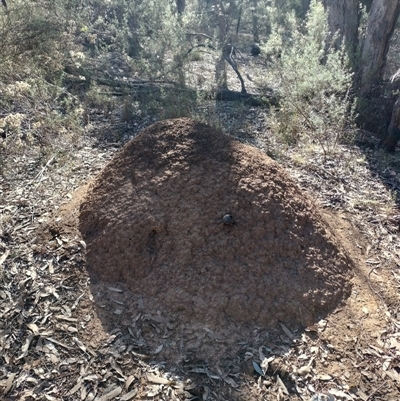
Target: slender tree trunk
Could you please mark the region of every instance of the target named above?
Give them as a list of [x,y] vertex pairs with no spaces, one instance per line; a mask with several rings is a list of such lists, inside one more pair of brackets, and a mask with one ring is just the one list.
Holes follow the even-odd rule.
[[328,13],[328,21],[330,32],[332,37],[337,34],[338,35],[335,42],[336,47],[340,46],[344,40],[348,52],[351,58],[354,55],[358,40],[359,8],[359,0],[323,0],[324,6]]
[[394,152],[396,147],[397,142],[400,140],[400,98],[398,98],[392,110],[392,114],[390,123],[385,136],[381,139],[380,144],[381,147],[390,152]]
[[253,39],[255,43],[259,43],[260,42],[259,35],[259,27],[257,10],[258,8],[258,0],[252,0],[252,27]]
[[371,92],[373,88],[382,78],[384,65],[389,46],[389,40],[393,32],[400,10],[400,0],[374,0],[371,6],[367,26],[366,35],[363,47],[361,61],[361,95],[365,97]]
[[176,0],[176,2],[178,14],[182,14],[184,12],[185,8],[185,0]]
[[216,64],[215,74],[215,78],[217,87],[223,89],[227,88],[227,74],[225,62],[224,52],[223,50],[228,41],[228,37],[230,29],[232,4],[231,2],[224,4],[223,0],[214,0],[213,4],[215,8],[214,13],[216,19],[216,23],[218,28],[218,37],[219,43],[221,47],[221,54]]

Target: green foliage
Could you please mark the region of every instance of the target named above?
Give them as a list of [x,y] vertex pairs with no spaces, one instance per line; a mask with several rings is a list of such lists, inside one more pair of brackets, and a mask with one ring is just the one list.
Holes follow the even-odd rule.
[[273,126],[282,136],[286,142],[293,143],[305,138],[318,142],[322,147],[325,154],[332,150],[337,143],[349,135],[353,126],[355,116],[351,90],[353,76],[348,67],[348,61],[345,51],[341,49],[336,50],[327,42],[328,32],[327,18],[323,6],[320,1],[313,0],[304,25],[294,24],[294,17],[287,18],[291,25],[291,40],[282,40],[282,32],[274,32],[271,40],[280,41],[281,50],[274,60],[272,67],[275,82],[279,82],[277,89],[281,97],[280,106],[273,114]]
[[66,141],[71,139],[81,131],[82,110],[79,100],[62,87],[65,66],[71,63],[71,55],[77,48],[75,41],[76,22],[71,13],[79,2],[70,0],[66,2],[60,0],[28,2],[20,0],[11,1],[7,10],[0,8],[0,34],[2,38],[0,45],[0,80],[1,90],[0,113],[0,159],[9,160],[12,154],[22,154],[39,155],[46,149],[61,145]]
[[[0,150],[19,152],[56,146],[84,132],[84,125],[91,121],[91,113],[112,118],[117,115],[127,122],[146,116],[161,118],[193,115],[195,106],[209,101],[208,96],[215,83],[210,74],[204,76],[193,61],[213,63],[221,56],[222,47],[227,41],[245,50],[256,36],[269,39],[263,46],[263,53],[271,65],[266,72],[273,81],[281,99],[280,108],[275,111],[271,123],[286,141],[291,143],[306,137],[316,140],[327,150],[348,132],[353,115],[350,91],[352,77],[346,66],[347,60],[344,52],[332,50],[326,40],[327,26],[322,4],[314,1],[305,24],[299,24],[305,2],[301,0],[243,0],[239,1],[203,0],[187,1],[185,12],[181,16],[177,13],[175,0],[130,1],[124,0],[39,0],[32,2],[15,0],[9,4],[8,13],[0,7],[0,86]],[[199,86],[206,90],[204,95],[199,95]],[[189,48],[196,49],[188,55]]]
[[187,58],[187,60],[193,62],[198,61],[202,61],[203,59],[203,57],[201,51],[192,51]]
[[63,68],[64,59],[68,52],[68,45],[73,41],[74,22],[67,19],[67,15],[61,16],[57,14],[55,1],[51,6],[45,2],[38,1],[34,3],[17,0],[10,5],[6,14],[0,16],[0,34],[2,39],[0,46],[0,73],[3,78],[7,74],[17,73],[31,76],[36,75],[46,74],[48,79],[53,80]]
[[109,2],[100,2],[103,6],[96,8],[96,16],[91,27],[86,30],[88,41],[94,44],[98,51],[118,51],[127,55],[130,59],[131,67],[139,74],[149,79],[163,78],[175,75],[177,66],[175,55],[180,54],[184,33],[175,9],[175,3],[168,0],[133,1],[127,0],[114,0]]

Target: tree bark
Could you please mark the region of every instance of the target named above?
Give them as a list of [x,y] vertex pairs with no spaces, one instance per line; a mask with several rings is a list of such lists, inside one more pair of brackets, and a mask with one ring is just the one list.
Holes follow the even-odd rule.
[[253,39],[255,43],[259,43],[260,42],[259,35],[259,30],[258,11],[258,0],[252,0],[252,27]]
[[368,19],[366,34],[362,52],[361,63],[361,96],[365,97],[372,91],[374,86],[381,80],[385,61],[389,46],[389,40],[392,35],[399,13],[400,7],[400,0],[374,0],[371,7]]
[[182,14],[184,12],[185,8],[185,0],[176,0],[176,2],[178,14]]
[[330,32],[332,37],[336,34],[338,35],[334,43],[337,48],[345,41],[345,45],[351,58],[354,55],[358,40],[359,8],[359,0],[323,0],[324,6],[328,13],[328,21]]
[[400,98],[398,98],[392,110],[392,114],[390,123],[387,132],[386,136],[384,136],[380,142],[380,146],[386,150],[390,152],[394,152],[396,147],[397,142],[400,140]]

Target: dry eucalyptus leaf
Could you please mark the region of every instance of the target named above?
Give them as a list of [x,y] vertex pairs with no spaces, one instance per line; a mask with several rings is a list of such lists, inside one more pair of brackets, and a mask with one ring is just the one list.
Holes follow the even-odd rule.
[[125,383],[125,389],[128,390],[130,386],[134,381],[136,378],[136,377],[132,375],[128,377]]
[[86,352],[87,348],[77,337],[72,337],[73,340],[78,347],[84,352]]
[[122,290],[115,287],[107,287],[108,289],[109,290],[113,292],[121,293],[123,292]]
[[154,354],[156,354],[160,353],[163,348],[164,345],[162,343],[154,352]]
[[27,327],[32,331],[34,335],[38,335],[39,333],[39,328],[36,324],[32,323],[28,323],[30,324],[27,324]]
[[95,394],[93,392],[89,392],[85,400],[86,401],[93,401],[95,398]]
[[118,386],[119,387],[116,387],[102,396],[99,401],[107,401],[111,400],[115,398],[121,394],[122,390],[122,388]]
[[66,394],[68,395],[72,395],[76,393],[81,387],[82,386],[81,379],[78,379],[78,381],[76,385]]
[[17,356],[17,360],[24,358],[28,353],[29,348],[32,341],[34,337],[34,335],[32,334],[28,336],[21,348],[22,353],[18,358]]
[[264,374],[260,366],[257,362],[253,361],[253,367],[256,372],[261,376],[264,376]]
[[101,377],[95,374],[91,374],[93,375],[90,375],[83,377],[84,382],[85,381],[89,381],[93,382],[97,381],[101,379]]
[[125,305],[125,303],[116,299],[112,298],[111,298],[114,302],[120,305]]
[[54,317],[60,320],[64,320],[70,322],[78,322],[78,319],[69,317],[64,315],[57,315]]
[[87,395],[87,391],[85,386],[83,386],[85,385],[81,386],[81,393],[80,395],[81,401],[84,401],[86,399]]
[[157,386],[152,386],[152,387],[146,394],[146,396],[151,398],[157,396],[160,392],[160,388]]
[[160,384],[170,384],[171,382],[171,381],[165,378],[154,375],[150,373],[147,373],[147,380],[153,383]]
[[264,374],[265,375],[268,370],[269,364],[269,358],[264,358],[262,361],[260,366]]
[[328,391],[329,395],[335,396],[341,398],[341,399],[350,400],[350,401],[354,398],[344,392],[340,390],[336,389],[329,389]]
[[289,393],[285,385],[279,376],[278,374],[276,378],[278,386],[280,387],[285,395],[289,395]]
[[225,376],[227,377],[223,377],[224,381],[231,386],[235,388],[237,388],[239,385],[235,382],[233,378],[229,377]]
[[120,398],[121,401],[128,401],[134,398],[138,392],[138,389],[135,389],[127,393]]
[[14,379],[17,374],[15,373],[11,373],[8,377],[5,384],[5,389],[3,390],[4,394],[7,394],[10,390],[11,389],[14,382]]
[[319,374],[318,376],[317,374],[317,379],[323,381],[329,381],[333,379],[332,376],[331,376],[327,374]]
[[73,333],[77,333],[78,331],[78,329],[72,326],[68,326],[67,329],[68,332]]
[[292,340],[295,338],[292,332],[282,323],[280,323],[280,325],[287,336]]
[[10,254],[10,250],[8,249],[7,249],[4,254],[0,257],[0,266],[2,265],[9,255]]
[[310,373],[311,373],[312,369],[311,366],[302,366],[304,367],[300,367],[297,371],[297,374],[301,376],[304,376]]
[[202,397],[203,401],[207,401],[209,397],[210,393],[210,391],[209,387],[205,386],[203,386],[203,391],[204,389],[203,395]]

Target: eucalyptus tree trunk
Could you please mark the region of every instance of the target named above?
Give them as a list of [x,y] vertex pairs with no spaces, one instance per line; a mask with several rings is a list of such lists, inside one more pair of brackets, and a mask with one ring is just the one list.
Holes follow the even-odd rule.
[[323,0],[324,6],[328,13],[328,22],[330,31],[332,38],[337,35],[334,46],[339,47],[342,43],[344,39],[345,45],[351,59],[353,55],[354,55],[358,40],[359,10],[359,0]]
[[372,90],[374,85],[378,84],[382,77],[385,62],[389,46],[389,40],[394,30],[396,22],[398,18],[400,7],[400,0],[374,0],[371,6],[368,19],[366,34],[361,57],[361,96],[367,96]]
[[185,0],[176,0],[177,10],[179,14],[182,14],[184,12],[185,8]]
[[258,5],[258,0],[252,0],[252,27],[253,39],[255,43],[259,43],[260,40],[259,35],[259,28],[258,13],[257,15],[258,9],[257,11]]
[[[368,108],[368,104],[377,104],[382,103],[381,85],[385,63],[389,47],[389,41],[393,33],[400,11],[400,0],[373,0],[370,8],[365,39],[362,51],[360,69],[360,92],[361,98],[368,99],[366,112],[360,112],[367,122],[372,117],[368,117],[369,112]],[[392,108],[390,121],[382,137],[380,144],[386,151],[394,151],[397,143],[400,139],[400,100],[398,99]],[[376,112],[372,115],[379,115],[379,107]]]
[[398,98],[393,108],[390,122],[385,136],[381,139],[380,144],[381,147],[390,152],[395,152],[397,142],[400,140],[400,98]]

